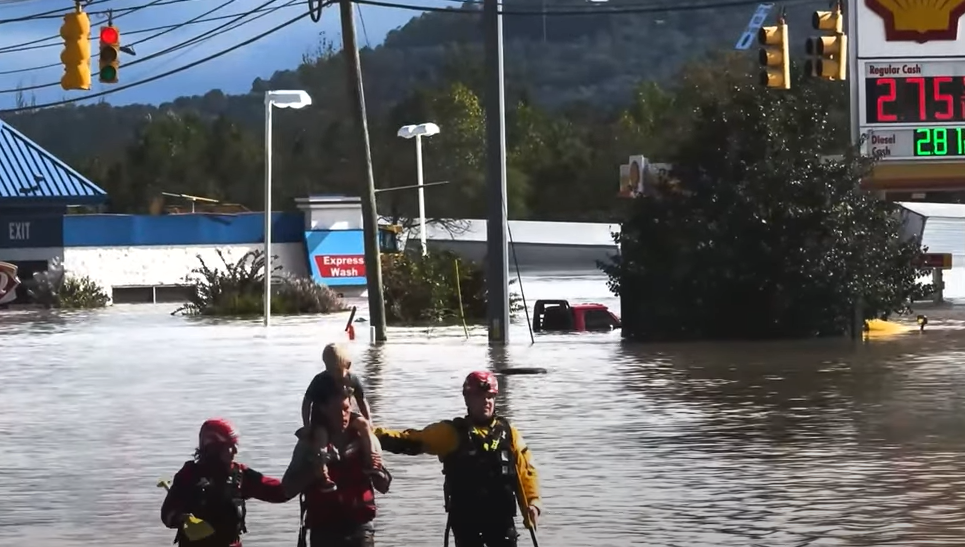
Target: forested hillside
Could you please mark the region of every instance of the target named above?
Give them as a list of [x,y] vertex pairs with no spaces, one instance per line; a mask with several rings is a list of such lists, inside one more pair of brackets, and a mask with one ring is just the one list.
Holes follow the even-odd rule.
[[[605,10],[624,11],[651,9],[654,4],[637,0],[614,0],[600,5],[599,15],[553,15],[543,16],[518,13],[541,10],[540,0],[506,0],[505,24],[507,86],[518,94],[524,91],[538,104],[556,109],[575,103],[587,103],[603,113],[627,105],[637,84],[646,81],[666,82],[687,61],[703,58],[711,51],[732,49],[756,5],[662,12],[605,14]],[[302,65],[292,70],[280,70],[266,79],[255,79],[249,95],[227,96],[215,89],[203,96],[186,97],[158,106],[141,105],[113,108],[106,104],[33,111],[3,117],[53,152],[69,160],[83,159],[104,149],[86,136],[93,132],[120,145],[131,139],[137,126],[150,116],[166,110],[191,111],[206,117],[223,116],[255,129],[261,122],[262,91],[271,88],[307,88],[314,94],[316,107],[340,116],[345,74],[339,58],[331,54],[339,36],[321,37],[318,53],[307,57]],[[432,86],[443,80],[477,80],[481,78],[480,4],[473,2],[446,13],[434,12],[421,15],[387,36],[383,46],[362,51],[368,105],[372,115],[380,115],[419,86]],[[827,7],[823,1],[793,6],[788,15],[801,49],[808,33],[808,13]],[[549,3],[548,11],[567,12],[588,8],[584,0],[560,0]],[[338,16],[334,9],[324,13],[325,18]],[[757,49],[745,53],[753,57]]]
[[[619,166],[630,154],[644,153],[658,161],[671,156],[680,134],[688,129],[696,96],[729,92],[728,82],[757,79],[756,50],[732,52],[755,6],[660,13],[632,13],[547,17],[544,43],[542,16],[512,15],[512,10],[539,9],[535,0],[509,0],[505,15],[510,217],[538,219],[605,220],[618,217],[622,203],[615,198]],[[359,157],[352,137],[343,61],[329,37],[322,37],[318,50],[294,70],[280,70],[265,80],[256,78],[248,95],[228,96],[215,89],[200,97],[184,97],[164,105],[57,107],[3,116],[13,125],[90,176],[111,194],[113,211],[145,211],[160,192],[187,193],[242,203],[254,210],[262,206],[263,90],[300,88],[308,90],[315,101],[310,109],[277,112],[274,139],[277,206],[291,206],[291,198],[321,192],[360,194]],[[430,217],[477,218],[483,215],[484,144],[483,75],[478,13],[428,13],[389,34],[383,46],[362,53],[377,188],[410,185],[415,181],[414,143],[395,137],[401,125],[432,121],[442,126],[442,134],[425,141],[425,180],[448,180],[448,185],[434,187],[426,200]],[[847,135],[846,84],[814,82],[837,123],[831,130]],[[415,193],[402,191],[379,194],[380,213],[396,216],[414,215]],[[825,7],[818,3],[789,12],[794,43],[805,43],[809,11]],[[641,7],[640,1],[619,0],[613,6]],[[479,11],[477,3],[460,9]]]

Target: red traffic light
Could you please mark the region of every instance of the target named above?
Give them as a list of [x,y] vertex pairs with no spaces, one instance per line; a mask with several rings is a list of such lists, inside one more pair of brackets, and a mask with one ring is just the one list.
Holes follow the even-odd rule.
[[116,44],[119,39],[119,34],[115,27],[107,26],[109,27],[102,27],[100,31],[100,41],[109,44]]

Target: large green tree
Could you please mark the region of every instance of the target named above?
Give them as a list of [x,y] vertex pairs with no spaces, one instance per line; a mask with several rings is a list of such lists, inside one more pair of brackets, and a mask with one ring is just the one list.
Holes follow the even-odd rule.
[[874,162],[849,148],[839,160],[826,156],[848,138],[826,103],[839,90],[799,79],[790,93],[760,89],[750,71],[717,71],[713,87],[727,91],[714,93],[685,79],[675,96],[688,104],[689,116],[677,122],[684,132],[667,158],[674,165],[673,184],[662,185],[633,201],[619,237],[622,253],[606,266],[613,290],[621,295],[625,337],[642,340],[802,337],[841,334],[851,326],[855,305],[861,303],[867,318],[900,311],[924,289],[915,281],[923,274],[913,264],[921,250],[917,242],[902,240],[900,221],[893,206],[859,190],[859,182]]

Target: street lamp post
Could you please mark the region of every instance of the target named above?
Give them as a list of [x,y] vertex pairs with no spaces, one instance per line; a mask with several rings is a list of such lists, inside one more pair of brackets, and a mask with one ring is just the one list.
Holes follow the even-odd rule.
[[312,104],[312,98],[303,90],[277,90],[265,92],[265,169],[264,200],[264,256],[265,264],[264,287],[264,327],[270,326],[271,285],[272,264],[271,243],[271,226],[272,222],[271,203],[271,184],[272,170],[271,166],[272,148],[272,107],[299,109]]
[[425,214],[424,179],[422,156],[422,137],[429,137],[440,133],[440,129],[435,123],[422,123],[424,124],[402,126],[399,130],[397,136],[408,139],[414,137],[416,141],[416,163],[420,225],[420,237],[421,249],[424,257],[427,253]]

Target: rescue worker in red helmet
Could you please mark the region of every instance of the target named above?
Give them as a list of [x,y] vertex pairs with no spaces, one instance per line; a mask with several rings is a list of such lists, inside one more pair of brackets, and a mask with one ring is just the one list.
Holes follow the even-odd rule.
[[[177,545],[195,547],[241,547],[241,534],[245,533],[246,500],[253,498],[272,503],[284,503],[298,494],[298,487],[312,479],[303,476],[299,481],[292,480],[288,491],[278,479],[268,477],[234,460],[237,450],[239,436],[234,427],[224,419],[209,419],[202,424],[194,460],[188,462],[175,474],[161,509],[161,519],[166,527],[178,530],[174,541]],[[192,540],[191,526],[207,529]]]
[[330,479],[337,487],[333,489],[319,478],[302,489],[301,510],[301,525],[298,547],[306,547],[306,535],[310,547],[375,547],[375,530],[373,524],[377,511],[375,492],[387,493],[393,479],[382,463],[380,451],[370,453],[364,449],[360,436],[369,432],[350,426],[358,416],[352,413],[351,401],[354,396],[353,388],[332,382],[317,402],[320,412],[313,412],[310,419],[312,429],[323,425],[314,421],[323,420],[329,434],[327,447],[319,447],[311,435],[296,433],[298,440],[288,469],[282,482],[288,484],[290,477],[306,476],[304,468],[308,466],[320,471],[322,465],[318,458],[324,458]]
[[457,547],[516,547],[518,538],[514,518],[519,507],[526,527],[534,531],[541,512],[538,476],[527,447],[519,431],[505,419],[495,413],[495,398],[499,389],[496,377],[487,371],[469,373],[462,387],[467,411],[466,416],[435,423],[421,430],[396,431],[378,427],[374,432],[386,451],[402,454],[429,454],[438,456],[443,465],[444,489],[448,519],[447,533],[450,527]]

